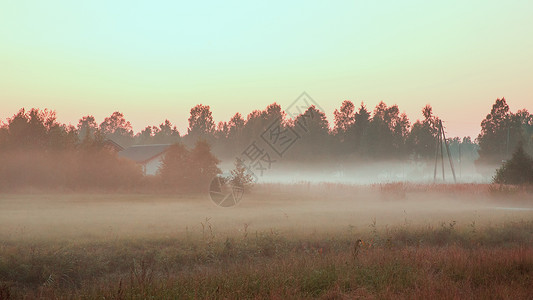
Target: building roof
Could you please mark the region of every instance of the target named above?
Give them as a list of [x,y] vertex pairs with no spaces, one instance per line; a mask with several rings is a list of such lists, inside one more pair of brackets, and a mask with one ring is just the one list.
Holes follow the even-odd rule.
[[145,163],[162,154],[172,145],[168,144],[155,144],[153,145],[138,145],[132,146],[118,153],[119,156],[135,161],[137,163]]
[[118,152],[123,151],[124,149],[123,147],[114,141],[110,139],[106,139],[103,144],[105,148]]

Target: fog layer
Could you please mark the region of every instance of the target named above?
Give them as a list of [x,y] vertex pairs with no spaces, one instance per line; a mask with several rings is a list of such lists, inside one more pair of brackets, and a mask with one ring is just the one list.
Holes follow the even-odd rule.
[[480,225],[490,222],[525,220],[533,220],[531,194],[508,197],[502,197],[489,191],[487,185],[440,185],[432,186],[396,184],[369,187],[328,184],[308,184],[290,185],[267,184],[256,187],[253,193],[245,195],[238,206],[230,208],[220,208],[212,203],[208,196],[118,195],[65,194],[61,195],[0,195],[0,238],[7,240],[23,240],[30,241],[43,238],[70,239],[75,238],[79,240],[94,238],[115,239],[134,237],[178,236],[203,232],[208,224],[216,232],[231,235],[238,235],[247,232],[271,230],[309,234],[329,230],[369,230],[369,226],[439,226],[453,222],[461,226],[467,226],[473,223]]

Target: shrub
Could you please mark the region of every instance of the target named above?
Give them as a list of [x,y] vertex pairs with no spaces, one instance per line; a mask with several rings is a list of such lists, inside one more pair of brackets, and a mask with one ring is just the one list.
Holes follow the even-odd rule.
[[236,187],[239,187],[247,191],[251,189],[253,185],[254,181],[254,177],[249,171],[241,159],[237,158],[234,163],[235,167],[231,172],[231,175],[229,179],[232,185]]
[[524,150],[522,144],[519,144],[517,148],[513,154],[512,158],[504,163],[496,172],[496,174],[493,179],[494,183],[505,184],[513,184],[517,185],[528,184],[533,184],[533,160]]
[[175,188],[182,191],[198,191],[207,190],[209,182],[212,178],[221,172],[217,166],[220,161],[211,153],[211,149],[208,143],[204,141],[199,141],[193,149],[189,150],[183,145],[179,144],[175,144],[170,147],[166,153],[159,170],[159,174],[162,184],[169,188]]

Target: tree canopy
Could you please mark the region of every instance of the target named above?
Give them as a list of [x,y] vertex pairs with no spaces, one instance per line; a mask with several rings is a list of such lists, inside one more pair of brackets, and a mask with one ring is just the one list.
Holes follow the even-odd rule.
[[503,163],[503,164],[497,171],[495,176],[493,180],[495,183],[504,184],[522,185],[523,184],[533,184],[533,158],[527,154],[524,150],[522,143],[519,144],[513,154],[511,159]]
[[[302,113],[289,117],[280,105],[275,102],[260,110],[254,110],[245,117],[237,112],[228,121],[219,121],[216,126],[209,106],[200,104],[190,108],[187,131],[183,136],[167,118],[157,126],[147,126],[135,135],[132,125],[121,112],[115,111],[99,124],[93,115],[82,116],[75,126],[58,123],[54,111],[34,109],[20,110],[0,125],[0,186],[35,185],[78,187],[103,186],[108,183],[115,187],[135,186],[142,182],[142,175],[139,167],[131,162],[122,160],[106,147],[110,140],[122,146],[156,144],[177,144],[170,148],[160,172],[163,184],[171,185],[174,178],[181,178],[183,182],[193,182],[204,181],[220,172],[217,166],[220,158],[233,160],[250,145],[257,142],[266,141],[265,136],[279,137],[284,134],[292,134],[291,140],[284,141],[292,150],[283,153],[285,159],[290,160],[343,162],[347,159],[372,161],[385,159],[427,161],[434,157],[439,120],[429,104],[422,108],[421,118],[411,123],[406,114],[401,111],[398,105],[389,105],[382,101],[371,111],[362,101],[357,109],[352,101],[344,100],[334,112],[334,117],[331,127],[324,112],[311,105]],[[451,137],[449,141],[452,152],[464,151],[471,159],[476,159],[479,148],[478,162],[496,164],[504,160],[509,161],[498,174],[499,182],[504,182],[503,176],[516,160],[526,161],[526,156],[533,154],[533,117],[525,108],[512,113],[505,98],[497,99],[481,124],[481,130],[476,140],[472,141],[469,137]],[[511,153],[520,142],[522,147],[516,159],[511,159]],[[271,156],[268,161],[275,161],[280,157]],[[270,148],[258,149],[264,152]]]
[[490,112],[481,123],[481,131],[477,138],[480,148],[479,153],[481,162],[496,163],[509,158],[513,150],[521,142],[526,152],[533,153],[533,117],[526,109],[520,110],[515,113],[510,112],[509,107],[505,98],[495,100]]

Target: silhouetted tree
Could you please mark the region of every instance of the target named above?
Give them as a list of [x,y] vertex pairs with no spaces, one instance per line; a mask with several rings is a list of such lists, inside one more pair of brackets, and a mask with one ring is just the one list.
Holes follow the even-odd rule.
[[143,175],[141,167],[133,162],[123,158],[119,158],[116,152],[108,149],[104,145],[104,137],[99,135],[97,130],[94,138],[87,137],[80,145],[76,153],[72,168],[72,174],[67,177],[67,186],[74,189],[125,190],[130,190],[138,186]]
[[355,121],[355,107],[353,103],[348,100],[344,100],[339,109],[335,109],[334,114],[334,123],[333,134],[340,136],[339,140],[343,141],[345,137],[346,132],[352,127]]
[[331,148],[333,148],[335,153],[343,155],[348,153],[354,150],[354,143],[352,131],[355,120],[355,107],[353,103],[349,100],[345,100],[341,105],[340,109],[335,109],[334,114],[334,125],[332,133],[335,137],[335,145]]
[[229,179],[229,181],[233,186],[242,188],[246,191],[249,191],[253,185],[254,180],[254,176],[250,173],[240,158],[236,158],[234,162],[234,168],[231,172]]
[[354,118],[354,124],[351,130],[349,130],[348,135],[353,137],[349,139],[353,144],[355,153],[364,154],[367,147],[368,131],[371,115],[364,104],[365,103],[361,103],[359,110],[355,113]]
[[137,134],[136,135],[135,134],[136,144],[141,145],[153,144],[153,142],[154,130],[155,126],[147,126]]
[[410,150],[407,141],[410,131],[410,123],[408,118],[405,113],[401,113],[394,123],[393,132],[393,144],[398,150],[398,157],[403,157],[407,155]]
[[167,150],[163,159],[162,164],[158,172],[162,182],[166,187],[175,188],[181,191],[206,191],[211,179],[216,175],[221,173],[217,165],[220,161],[212,154],[208,143],[200,139],[194,148],[190,151],[182,144],[174,144]]
[[130,162],[119,159],[116,153],[111,152],[103,147],[103,140],[96,130],[93,137],[88,136],[80,142],[78,138],[76,127],[69,125],[61,124],[56,121],[55,113],[47,110],[32,109],[28,112],[21,110],[3,126],[2,143],[6,143],[0,149],[0,188],[12,189],[29,187],[47,189],[65,188],[78,189],[92,188],[111,189],[130,187],[134,186],[141,175],[139,168]]
[[247,145],[253,140],[259,137],[262,132],[266,126],[263,118],[262,117],[262,112],[259,110],[255,110],[250,113],[247,116],[246,122],[245,122],[242,133],[243,143]]
[[[225,157],[236,157],[253,141],[261,141],[269,125],[283,132],[296,131],[299,137],[291,150],[285,154],[284,159],[323,160],[342,155],[342,160],[350,158],[401,159],[412,153],[415,159],[426,159],[434,157],[438,121],[429,105],[423,108],[424,119],[418,120],[411,127],[408,117],[400,111],[397,105],[389,106],[382,102],[370,113],[363,103],[356,109],[351,101],[345,100],[334,113],[334,125],[331,132],[325,114],[313,106],[293,119],[287,119],[285,113],[277,103],[270,104],[263,110],[256,110],[250,113],[245,120],[238,112],[228,122],[220,121],[216,127],[209,107],[201,104],[192,108],[187,134],[183,141],[189,146],[196,145],[190,151],[183,145],[182,160],[175,160],[173,172],[168,164],[172,165],[172,153],[161,171],[161,177],[172,187],[170,173],[177,174],[180,189],[202,186],[213,176],[218,173],[218,160],[212,153],[211,148],[220,157],[219,153],[224,153]],[[98,126],[93,116],[87,115],[79,120],[77,127],[58,123],[53,111],[33,109],[27,111],[22,109],[5,123],[0,123],[0,183],[6,186],[16,182],[36,186],[46,186],[93,187],[101,185],[107,189],[129,186],[138,180],[138,167],[120,160],[115,154],[103,149],[105,139],[110,138],[126,147],[134,142],[141,144],[169,144],[181,141],[178,129],[167,120],[158,126],[148,126],[134,137],[132,127],[120,112],[115,112]],[[481,125],[482,129],[477,140],[481,148],[479,161],[497,162],[508,157],[509,150],[522,141],[525,154],[533,151],[533,116],[525,109],[511,113],[504,98],[497,100]],[[461,150],[464,156],[468,151],[474,157],[478,146],[469,139],[452,138],[449,143],[453,155]],[[75,184],[79,179],[87,184]]]
[[167,119],[162,123],[160,124],[158,129],[154,130],[154,144],[169,144],[176,143],[180,141],[180,136],[179,131],[178,131],[176,126],[175,126]]
[[506,102],[505,97],[501,99],[497,99],[492,107],[491,111],[481,123],[481,133],[479,134],[477,139],[480,146],[480,159],[489,162],[495,162],[504,158],[506,153],[507,143],[507,134],[510,129],[509,114],[509,107]]
[[245,145],[244,144],[243,132],[245,124],[245,120],[242,117],[240,113],[236,113],[228,122],[228,129],[226,155],[229,156],[233,156],[237,153],[242,150]]
[[184,145],[180,144],[174,144],[166,151],[160,167],[157,174],[159,175],[163,184],[168,187],[174,187],[180,189],[185,189],[192,184],[191,167],[191,162],[190,153]]
[[78,137],[80,141],[84,140],[87,137],[93,137],[94,133],[98,130],[98,126],[93,115],[89,115],[81,118],[78,123],[77,127],[78,133]]
[[266,109],[262,112],[262,116],[265,121],[265,126],[269,126],[273,123],[271,122],[277,122],[274,124],[279,125],[283,125],[286,117],[286,113],[282,110],[280,105],[274,102],[266,107]]
[[[508,142],[510,148],[521,143],[525,151],[531,155],[533,155],[533,115],[529,113],[527,109],[518,110],[515,114],[510,113],[510,119],[509,142]],[[517,130],[513,130],[514,127]],[[505,150],[508,152],[508,149]]]
[[3,151],[5,151],[9,145],[8,146],[9,137],[9,133],[8,126],[2,122],[0,120],[0,152]]
[[27,112],[22,108],[17,114],[8,120],[9,144],[12,149],[21,148],[26,150],[33,149],[43,149],[48,143],[47,141],[49,128],[55,124],[55,113],[47,110],[42,111],[37,109],[32,109]]
[[400,158],[406,154],[404,147],[409,127],[409,122],[405,115],[401,116],[397,104],[389,107],[383,102],[380,102],[376,107],[369,125],[368,134],[369,132],[368,145],[368,153],[375,158],[385,158],[389,157]]
[[503,163],[503,164],[496,172],[496,174],[493,179],[494,183],[505,184],[533,184],[533,160],[524,150],[522,143],[519,143],[511,159]]
[[294,130],[300,133],[301,139],[295,143],[295,150],[291,150],[289,157],[308,160],[312,158],[317,159],[321,158],[323,159],[327,157],[331,150],[331,137],[329,134],[329,124],[324,113],[312,105],[303,113],[296,117],[292,125]]
[[422,121],[418,120],[414,123],[409,134],[408,140],[407,142],[411,150],[414,155],[415,159],[430,159],[434,157],[436,149],[436,140],[438,132],[438,128],[437,126],[439,119],[433,115],[432,106],[427,105],[421,110],[424,117]]
[[237,113],[227,122],[220,121],[217,125],[215,133],[216,143],[213,144],[213,148],[216,153],[220,156],[226,158],[230,157],[234,157],[238,151],[242,151],[243,147],[243,129],[245,122],[240,114]]
[[223,142],[228,138],[229,132],[229,127],[227,122],[220,121],[217,125],[216,127],[215,134],[217,141]]
[[215,124],[213,120],[212,114],[209,106],[200,104],[193,107],[190,111],[190,116],[188,120],[188,130],[187,139],[191,142],[195,142],[199,139],[210,139],[215,129]]
[[[276,103],[272,103],[266,107],[264,111],[256,110],[252,111],[247,117],[247,119],[242,130],[242,144],[239,146],[245,146],[249,144],[254,140],[259,139],[262,133],[266,131],[269,126],[276,127],[284,128],[286,120],[286,116],[285,112],[281,110],[281,106]],[[243,149],[238,149],[241,151]]]
[[496,100],[492,107],[491,111],[481,123],[481,131],[477,138],[480,147],[479,154],[480,154],[479,163],[495,163],[508,158],[511,150],[515,148],[518,143],[522,142],[526,150],[533,150],[531,139],[533,132],[533,118],[527,110],[520,110],[515,114],[511,113],[504,97]]
[[75,127],[71,125],[68,126],[64,124],[55,123],[49,128],[48,133],[48,149],[52,149],[56,151],[69,150],[74,149],[78,142],[79,141],[77,131]]
[[192,166],[191,174],[195,183],[195,185],[199,186],[203,185],[207,186],[212,178],[216,175],[221,173],[221,170],[217,166],[221,161],[212,154],[210,145],[205,141],[199,140],[191,151],[191,168]]
[[229,132],[228,137],[231,139],[239,138],[241,137],[243,128],[244,128],[245,122],[240,113],[236,113],[230,120],[228,124],[229,130],[228,128]]
[[117,111],[110,116],[111,117],[106,117],[103,122],[99,126],[100,131],[106,138],[110,139],[124,147],[127,147],[133,144],[133,132],[132,127],[130,122],[125,119],[123,114]]
[[164,122],[159,125],[159,127],[155,126],[148,126],[140,132],[135,136],[136,144],[144,145],[151,144],[171,144],[180,142],[181,138],[176,126],[173,126],[169,120],[165,120]]

